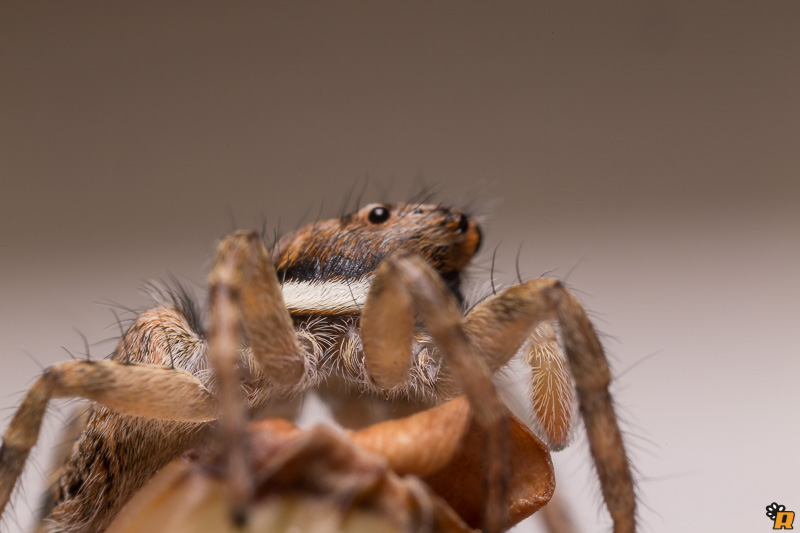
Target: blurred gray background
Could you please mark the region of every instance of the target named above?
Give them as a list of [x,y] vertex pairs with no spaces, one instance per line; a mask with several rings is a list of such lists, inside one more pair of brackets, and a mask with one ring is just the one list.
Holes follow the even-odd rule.
[[[613,387],[639,478],[642,531],[760,531],[772,528],[763,507],[775,501],[800,514],[797,456],[800,301],[800,213],[800,3],[796,0],[723,1],[501,3],[440,2],[214,3],[3,2],[0,6],[0,382],[1,429],[42,366],[84,351],[76,327],[89,338],[94,357],[106,356],[118,331],[104,301],[144,307],[141,282],[176,275],[201,291],[215,241],[235,226],[293,228],[303,217],[336,216],[349,191],[368,179],[364,200],[405,200],[424,183],[435,185],[437,201],[472,205],[486,217],[486,246],[474,271],[477,286],[486,286],[492,250],[497,247],[497,282],[513,283],[517,251],[523,276],[535,276],[552,269],[576,288],[603,333],[618,380]],[[609,529],[581,435],[573,447],[555,455],[559,490],[586,532]],[[5,532],[29,527],[64,406],[52,413]]]

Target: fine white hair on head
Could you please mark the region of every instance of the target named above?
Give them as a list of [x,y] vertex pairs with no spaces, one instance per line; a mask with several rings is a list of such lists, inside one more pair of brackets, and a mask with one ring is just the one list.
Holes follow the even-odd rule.
[[282,286],[283,297],[287,308],[291,311],[298,310],[334,314],[359,313],[365,301],[369,290],[371,278],[349,282],[341,280],[323,281],[286,281]]

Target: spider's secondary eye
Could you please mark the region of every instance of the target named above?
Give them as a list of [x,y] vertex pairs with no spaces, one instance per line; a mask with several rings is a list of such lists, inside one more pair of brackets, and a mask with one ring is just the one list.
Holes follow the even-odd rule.
[[458,232],[462,233],[466,232],[469,227],[469,220],[465,215],[461,214],[459,219]]
[[369,212],[368,217],[369,222],[375,224],[379,224],[384,222],[388,220],[390,216],[390,212],[388,209],[379,206],[374,208]]

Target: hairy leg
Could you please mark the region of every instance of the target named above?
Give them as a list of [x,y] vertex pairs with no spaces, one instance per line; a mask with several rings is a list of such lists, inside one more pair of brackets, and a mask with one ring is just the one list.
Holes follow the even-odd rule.
[[[6,431],[0,451],[0,512],[6,504],[31,448],[36,443],[47,404],[51,398],[83,397],[106,407],[95,407],[81,438],[76,445],[60,481],[53,512],[54,530],[96,531],[102,528],[104,512],[116,508],[134,490],[163,463],[174,457],[173,449],[180,440],[178,428],[202,428],[205,422],[216,418],[216,408],[211,394],[195,376],[171,364],[188,364],[197,357],[195,351],[202,350],[202,342],[190,329],[187,319],[175,309],[163,307],[143,313],[120,341],[113,361],[71,361],[50,366],[30,389]],[[131,471],[128,463],[140,465]],[[184,431],[188,436],[197,432]],[[144,436],[155,435],[148,441]]]
[[506,501],[508,433],[507,411],[492,383],[489,368],[481,357],[475,352],[464,331],[458,303],[436,272],[421,258],[408,254],[397,254],[385,261],[377,270],[362,312],[361,330],[365,358],[370,375],[376,384],[388,390],[407,379],[409,370],[414,316],[418,316],[430,333],[443,357],[444,362],[469,400],[475,419],[487,434],[484,452],[488,467],[486,480],[490,489],[487,495],[484,529],[492,532],[504,530],[506,522]]
[[531,405],[535,419],[552,450],[560,450],[567,445],[571,433],[574,405],[574,386],[565,355],[557,340],[556,331],[551,322],[540,322],[531,334],[525,353],[527,362],[530,366],[530,383]]
[[[273,384],[303,388],[302,380],[308,373],[305,354],[296,335],[291,317],[285,306],[276,274],[263,243],[256,233],[238,232],[225,238],[218,246],[215,264],[209,276],[210,304],[208,358],[217,380],[217,396],[220,406],[220,422],[218,440],[225,456],[226,484],[234,523],[242,524],[246,521],[247,507],[253,491],[250,471],[250,459],[245,439],[247,410],[268,399]],[[258,375],[246,377],[247,384],[256,391],[256,396],[244,400],[241,388],[242,333],[246,334],[249,347],[248,355]]]
[[[578,300],[559,281],[551,279],[535,279],[510,288],[484,301],[470,312],[464,329],[492,369],[499,368],[506,363],[530,336],[534,334],[533,351],[546,346],[549,333],[534,330],[535,325],[556,319],[561,329],[563,346],[575,384],[581,414],[586,428],[592,456],[598,473],[605,502],[614,522],[615,531],[620,533],[635,531],[635,497],[631,472],[609,391],[611,376],[607,360],[595,331]],[[561,369],[552,367],[537,369],[555,380],[563,380]],[[555,436],[567,434],[562,421],[553,424]],[[558,393],[559,386],[544,389],[550,394]],[[553,397],[544,404],[561,401]],[[554,408],[550,413],[559,416],[558,411]],[[542,411],[547,415],[547,407]]]
[[[250,233],[237,233],[221,241],[210,281],[211,319],[207,343],[192,327],[192,323],[177,310],[164,307],[145,312],[123,338],[114,359],[122,364],[121,379],[128,387],[114,386],[114,398],[86,396],[102,404],[93,409],[87,428],[77,444],[59,485],[58,501],[51,518],[53,531],[100,530],[128,498],[162,466],[179,454],[196,445],[209,432],[208,424],[186,423],[197,419],[210,420],[220,416],[222,425],[218,434],[227,457],[231,491],[230,497],[235,509],[243,509],[248,495],[247,458],[237,437],[243,426],[247,405],[263,400],[269,387],[250,387],[263,392],[242,402],[238,368],[241,364],[242,324],[250,344],[243,366],[257,368],[258,378],[285,383],[297,382],[305,373],[305,362],[288,313],[283,305],[276,276],[262,243]],[[194,383],[197,379],[171,367],[181,368],[202,376],[204,411],[200,417],[183,411],[199,404],[184,391],[175,389],[175,377],[163,382],[150,376],[135,376],[141,366],[127,363],[145,363],[167,367],[158,370],[174,375],[187,376]],[[206,387],[214,391],[220,406],[220,412]],[[123,399],[132,405],[119,405]]]

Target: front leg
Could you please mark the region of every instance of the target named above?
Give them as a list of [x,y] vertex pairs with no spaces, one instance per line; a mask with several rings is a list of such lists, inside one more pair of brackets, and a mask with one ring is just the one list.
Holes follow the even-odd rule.
[[[269,392],[274,384],[302,387],[301,381],[307,374],[309,366],[294,329],[291,317],[285,306],[276,274],[263,243],[256,233],[249,232],[237,232],[225,238],[218,246],[215,265],[209,277],[210,297],[210,317],[208,358],[217,380],[217,396],[220,406],[220,424],[218,438],[225,455],[226,483],[234,522],[241,525],[246,521],[247,506],[252,495],[252,482],[250,474],[250,461],[245,438],[247,409],[269,399]],[[259,391],[247,402],[243,401],[240,373],[242,333],[246,335],[257,376],[249,376],[244,386]]]
[[403,253],[390,257],[377,269],[362,312],[361,329],[365,361],[371,379],[382,388],[389,389],[402,384],[408,377],[415,314],[419,316],[442,354],[444,362],[468,398],[476,420],[486,432],[487,437],[484,451],[488,467],[486,480],[489,487],[484,518],[484,528],[489,532],[503,531],[507,522],[506,500],[508,441],[508,423],[507,412],[491,380],[491,374],[484,360],[476,353],[464,330],[458,302],[429,264],[417,256]]
[[[407,256],[395,256],[377,271],[376,280],[380,283],[370,293],[362,318],[365,358],[377,383],[385,387],[406,375],[410,359],[401,349],[385,347],[383,339],[394,338],[396,345],[410,346],[407,316],[413,307],[430,329],[446,363],[442,377],[446,381],[451,372],[470,399],[488,417],[493,409],[496,391],[485,388],[484,373],[493,372],[504,366],[527,342],[529,363],[535,364],[533,379],[549,383],[539,390],[546,395],[538,410],[552,442],[562,446],[568,434],[571,394],[566,384],[567,375],[557,359],[560,355],[553,348],[554,332],[548,322],[558,320],[570,370],[575,382],[580,409],[606,504],[618,533],[633,532],[636,527],[635,496],[630,468],[608,388],[611,376],[607,361],[594,329],[576,298],[556,279],[536,279],[510,288],[485,300],[471,310],[463,323],[455,308],[440,297],[441,284],[423,262]],[[393,326],[397,328],[392,338],[384,332]],[[458,366],[476,358],[479,362],[466,366]],[[462,335],[467,338],[466,349],[460,339]],[[402,299],[405,292],[410,298]]]

